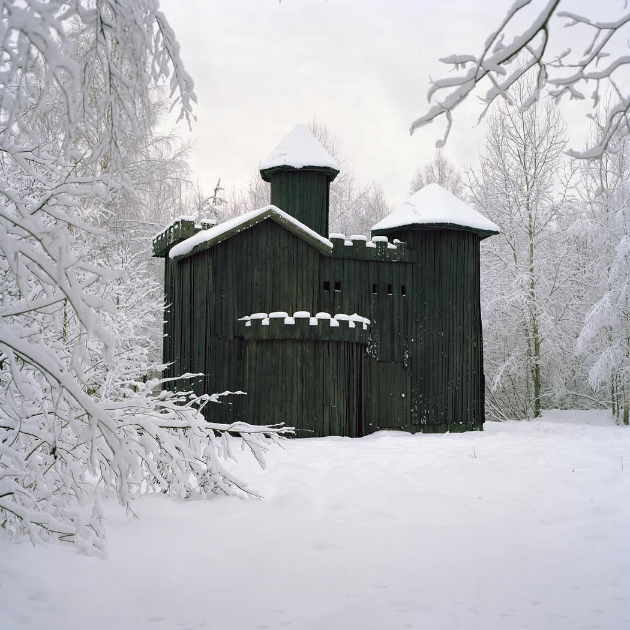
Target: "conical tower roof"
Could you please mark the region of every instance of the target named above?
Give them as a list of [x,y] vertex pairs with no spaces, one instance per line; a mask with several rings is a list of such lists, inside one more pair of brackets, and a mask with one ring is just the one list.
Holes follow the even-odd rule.
[[317,139],[305,124],[297,124],[283,139],[269,155],[260,163],[260,170],[264,179],[267,171],[286,168],[297,169],[313,169],[330,171],[331,179],[339,172],[339,165]]
[[478,233],[483,238],[500,233],[499,227],[476,210],[456,197],[436,183],[431,183],[415,193],[406,201],[401,204],[390,214],[372,227],[372,235],[384,235],[390,232],[406,229],[450,228],[461,229]]

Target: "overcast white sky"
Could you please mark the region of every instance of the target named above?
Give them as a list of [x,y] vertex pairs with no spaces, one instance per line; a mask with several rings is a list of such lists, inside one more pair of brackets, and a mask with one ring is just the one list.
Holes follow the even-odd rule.
[[[282,0],[162,0],[161,5],[178,37],[186,67],[193,78],[198,99],[197,120],[190,137],[195,141],[191,164],[201,184],[210,191],[220,176],[226,186],[243,185],[256,171],[259,163],[295,124],[315,119],[328,126],[338,139],[342,159],[361,182],[381,182],[389,202],[397,205],[409,195],[409,182],[416,168],[432,158],[435,141],[442,135],[441,123],[409,135],[410,122],[424,112],[430,77],[444,74],[438,58],[455,53],[478,53],[490,30],[504,17],[511,0]],[[483,141],[483,127],[474,127],[481,105],[471,99],[459,112],[445,153],[461,167],[473,162]],[[589,7],[589,2],[568,0],[571,9]],[[580,125],[572,124],[573,137],[579,138]],[[616,5],[622,0],[605,0]]]

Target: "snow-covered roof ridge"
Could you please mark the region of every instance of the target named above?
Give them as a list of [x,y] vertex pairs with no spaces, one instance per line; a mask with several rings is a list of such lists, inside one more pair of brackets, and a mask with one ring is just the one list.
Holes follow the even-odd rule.
[[332,169],[338,172],[340,170],[338,164],[313,134],[306,124],[298,124],[289,132],[275,148],[260,164],[260,171],[286,166],[298,169],[306,167],[315,167]]
[[273,205],[269,205],[264,207],[244,214],[219,224],[212,228],[201,231],[176,245],[169,251],[169,258],[174,259],[191,254],[194,250],[201,249],[201,246],[209,247],[222,241],[269,218],[275,221],[287,229],[305,240],[326,254],[330,254],[334,248],[331,242],[292,216]]
[[436,183],[431,183],[421,189],[400,205],[390,214],[372,227],[372,232],[391,230],[408,226],[435,225],[451,225],[466,228],[484,233],[485,235],[496,234],[500,232],[499,227],[472,207],[459,199]]

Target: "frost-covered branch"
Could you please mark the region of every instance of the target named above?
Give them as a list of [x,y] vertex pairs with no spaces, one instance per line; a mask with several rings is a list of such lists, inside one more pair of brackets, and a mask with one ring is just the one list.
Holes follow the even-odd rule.
[[[477,93],[486,105],[480,117],[484,116],[491,104],[499,97],[512,104],[512,90],[521,77],[535,73],[527,95],[518,106],[526,110],[539,100],[544,92],[557,102],[564,96],[579,100],[590,98],[595,109],[606,91],[613,93],[617,102],[609,111],[596,142],[584,151],[573,150],[568,152],[575,157],[592,159],[601,156],[614,136],[627,136],[630,131],[630,91],[621,87],[630,62],[630,54],[618,54],[619,47],[628,49],[628,38],[630,34],[630,15],[626,12],[615,20],[599,21],[580,14],[559,10],[562,0],[515,0],[501,23],[488,37],[479,54],[456,54],[439,59],[455,73],[451,76],[434,81],[428,93],[429,110],[412,122],[411,133],[443,116],[446,120],[446,129],[443,138],[436,142],[436,147],[442,147],[448,139],[452,124],[454,110],[472,94]],[[558,29],[561,25],[567,28],[575,28],[575,45],[559,54],[552,52]],[[535,15],[523,26],[520,22],[526,9],[535,9]],[[590,30],[590,40],[582,35]]]
[[99,496],[112,492],[125,507],[140,492],[157,491],[184,497],[217,493],[257,496],[222,464],[236,441],[262,464],[267,447],[289,431],[285,428],[207,424],[200,410],[219,399],[215,396],[159,391],[163,383],[154,377],[162,370],[153,353],[161,334],[162,296],[142,254],[142,244],[124,242],[117,227],[130,218],[134,183],[162,180],[182,172],[179,157],[171,158],[169,140],[155,136],[163,83],[168,83],[168,103],[190,122],[195,98],[190,77],[185,72],[173,32],[155,0],[80,0],[53,2],[6,0],[0,3],[0,303],[0,527],[11,535],[29,535],[33,542],[55,539],[72,542],[87,550],[103,550],[104,537]]

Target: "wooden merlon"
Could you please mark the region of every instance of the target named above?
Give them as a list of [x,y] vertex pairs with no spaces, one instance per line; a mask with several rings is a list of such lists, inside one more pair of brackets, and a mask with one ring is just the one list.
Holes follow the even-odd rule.
[[314,317],[307,312],[302,311],[290,316],[286,313],[259,313],[239,319],[239,329],[237,335],[246,340],[269,341],[275,340],[334,341],[367,344],[369,340],[369,320],[357,315],[337,315],[333,317],[327,313],[317,313]]
[[332,258],[374,261],[403,262],[416,262],[416,252],[405,243],[395,239],[391,243],[386,236],[376,236],[369,240],[366,236],[355,235],[347,237],[341,234],[330,234],[329,239],[333,245]]
[[214,227],[217,223],[215,220],[205,219],[197,223],[191,218],[180,217],[174,220],[165,228],[153,238],[153,251],[155,257],[166,257],[169,251],[174,245],[187,239],[202,230],[206,230]]

